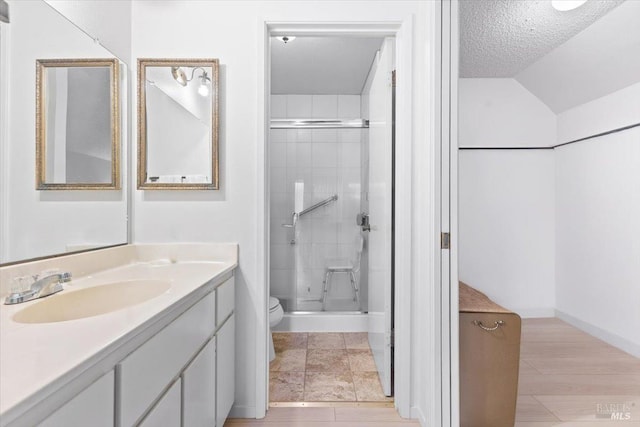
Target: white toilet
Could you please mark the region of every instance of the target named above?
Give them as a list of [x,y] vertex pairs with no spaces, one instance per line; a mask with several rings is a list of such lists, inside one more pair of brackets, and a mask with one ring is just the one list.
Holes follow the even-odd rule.
[[269,332],[270,361],[275,360],[275,351],[274,347],[272,334],[271,329],[280,323],[283,318],[284,312],[279,300],[274,297],[269,297],[269,316],[270,334]]

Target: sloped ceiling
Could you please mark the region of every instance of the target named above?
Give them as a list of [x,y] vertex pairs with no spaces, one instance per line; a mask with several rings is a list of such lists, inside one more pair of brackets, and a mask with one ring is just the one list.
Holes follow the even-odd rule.
[[286,44],[273,37],[271,41],[271,93],[276,94],[360,94],[376,53],[384,40],[380,38],[352,37],[299,37]]
[[553,112],[558,113],[616,91],[640,81],[640,0],[589,0],[582,6],[572,11],[562,12],[554,10],[550,0],[462,0],[460,8],[461,46],[460,77],[473,77],[514,78],[549,107]]
[[557,113],[611,93],[640,81],[640,0],[627,0],[627,1],[557,48],[514,76],[520,83]]

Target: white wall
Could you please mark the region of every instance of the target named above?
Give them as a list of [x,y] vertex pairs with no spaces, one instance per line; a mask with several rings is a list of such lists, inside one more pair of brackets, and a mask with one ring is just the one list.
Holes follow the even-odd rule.
[[[413,106],[411,112],[414,125],[411,142],[415,155],[415,165],[422,170],[416,173],[414,200],[430,199],[430,183],[433,160],[428,154],[434,140],[430,132],[433,117],[428,94],[433,92],[432,62],[430,41],[435,27],[435,2],[409,1],[390,1],[370,2],[365,8],[360,1],[330,2],[298,2],[168,1],[158,2],[134,1],[133,6],[133,36],[132,57],[220,58],[221,67],[221,121],[220,138],[221,190],[214,192],[183,192],[137,191],[134,197],[135,229],[134,242],[188,241],[234,241],[240,244],[240,267],[237,273],[237,346],[236,393],[233,414],[252,417],[264,409],[255,406],[264,391],[255,389],[262,379],[257,377],[256,344],[260,343],[266,303],[263,296],[264,282],[258,269],[257,248],[257,206],[260,188],[256,172],[262,129],[258,127],[260,58],[261,21],[281,22],[286,21],[300,22],[347,21],[379,22],[393,20],[397,22],[412,21],[412,70],[408,70],[405,84],[412,84]],[[413,390],[419,390],[406,397],[416,411],[426,415],[430,402],[422,384],[431,382],[427,363],[429,335],[424,332],[424,325],[432,325],[423,319],[432,303],[427,292],[416,290],[431,281],[432,270],[428,264],[430,253],[412,253],[422,263],[419,275],[414,276],[415,282],[404,284],[411,287],[410,293],[418,292],[418,297],[413,298],[413,313],[422,313],[412,321],[421,327],[411,331],[412,373],[416,378]],[[428,234],[415,236],[427,245],[434,243],[433,234],[425,229]],[[426,211],[415,216],[423,222],[430,216]],[[408,222],[415,223],[418,219],[407,218]],[[420,203],[427,210],[430,204]]]
[[[325,267],[337,260],[353,261],[356,257],[356,239],[360,232],[354,220],[360,208],[361,174],[361,161],[360,156],[362,129],[272,129],[270,141],[271,241],[270,255],[271,271],[271,294],[284,301],[286,311],[303,310],[318,310],[322,305],[316,301],[322,296]],[[273,118],[360,118],[360,95],[293,95],[271,95],[271,113]],[[326,310],[351,311],[359,309],[358,305],[352,301],[353,294],[348,276],[344,274],[336,274],[331,280],[331,288],[327,301]],[[296,181],[304,184],[304,209],[337,193],[338,200],[299,219],[295,237],[293,229],[281,227],[291,223],[294,209],[294,189]],[[362,309],[366,311],[366,300]],[[289,244],[295,239],[296,245]]]
[[[640,358],[640,212],[640,127],[554,149],[556,156],[556,304],[560,317],[633,354]],[[632,116],[640,123],[640,107],[638,99],[640,84],[636,85],[567,111],[559,116],[559,141],[584,136],[584,128],[593,133],[608,131],[614,126],[631,124]]]
[[640,81],[634,84],[605,96],[570,109],[558,115],[557,143],[559,144],[627,126],[640,123]]
[[51,6],[92,37],[98,39],[101,45],[125,62],[129,60],[131,53],[131,30],[132,4],[131,0],[93,0],[89,1],[83,0],[44,0]]
[[499,304],[525,317],[538,317],[553,316],[555,304],[554,275],[554,229],[554,150],[462,150],[459,159],[459,231],[460,237],[459,270],[460,280],[482,291]]
[[[552,149],[534,150],[461,150],[459,158],[459,279],[483,292],[500,304],[525,316],[552,316],[555,304],[554,289],[554,159]],[[459,79],[459,145],[463,147],[547,147],[555,142],[556,120],[554,114],[513,79]]]
[[[99,245],[127,242],[126,223],[126,199],[123,191],[35,191],[35,61],[39,58],[68,58],[79,57],[101,58],[113,56],[67,21],[45,3],[29,2],[11,2],[11,24],[7,26],[7,53],[9,60],[3,64],[3,73],[8,72],[8,121],[2,125],[8,127],[6,151],[10,160],[2,163],[2,181],[8,182],[2,214],[7,216],[7,221],[3,221],[2,239],[6,242],[6,253],[2,255],[2,262],[10,261],[65,252],[67,245]],[[126,152],[121,159],[126,165]],[[126,147],[126,136],[122,143]]]
[[513,78],[464,78],[459,80],[459,114],[460,120],[459,139],[461,147],[493,147],[497,146],[512,147],[544,147],[554,145],[556,129],[556,118],[554,113],[544,104]]

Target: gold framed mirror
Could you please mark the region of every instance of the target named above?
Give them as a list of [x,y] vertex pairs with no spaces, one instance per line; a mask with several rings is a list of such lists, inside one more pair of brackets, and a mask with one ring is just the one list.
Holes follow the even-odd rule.
[[138,59],[138,189],[179,190],[219,190],[218,146],[219,142],[219,64],[217,59]]
[[119,61],[111,59],[36,59],[36,190],[120,190],[120,111],[119,88]]

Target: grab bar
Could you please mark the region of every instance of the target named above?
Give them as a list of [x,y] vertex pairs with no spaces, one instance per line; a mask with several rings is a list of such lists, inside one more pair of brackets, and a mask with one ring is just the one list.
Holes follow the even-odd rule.
[[328,204],[334,201],[338,201],[338,195],[336,194],[332,196],[305,209],[298,213],[298,217],[302,217],[302,216]]
[[292,215],[292,220],[291,224],[282,224],[283,227],[290,228],[294,228],[296,225],[299,218],[306,214],[310,212],[326,205],[334,201],[338,200],[338,195],[336,194],[332,196],[309,207],[305,209],[298,213],[294,212]]

